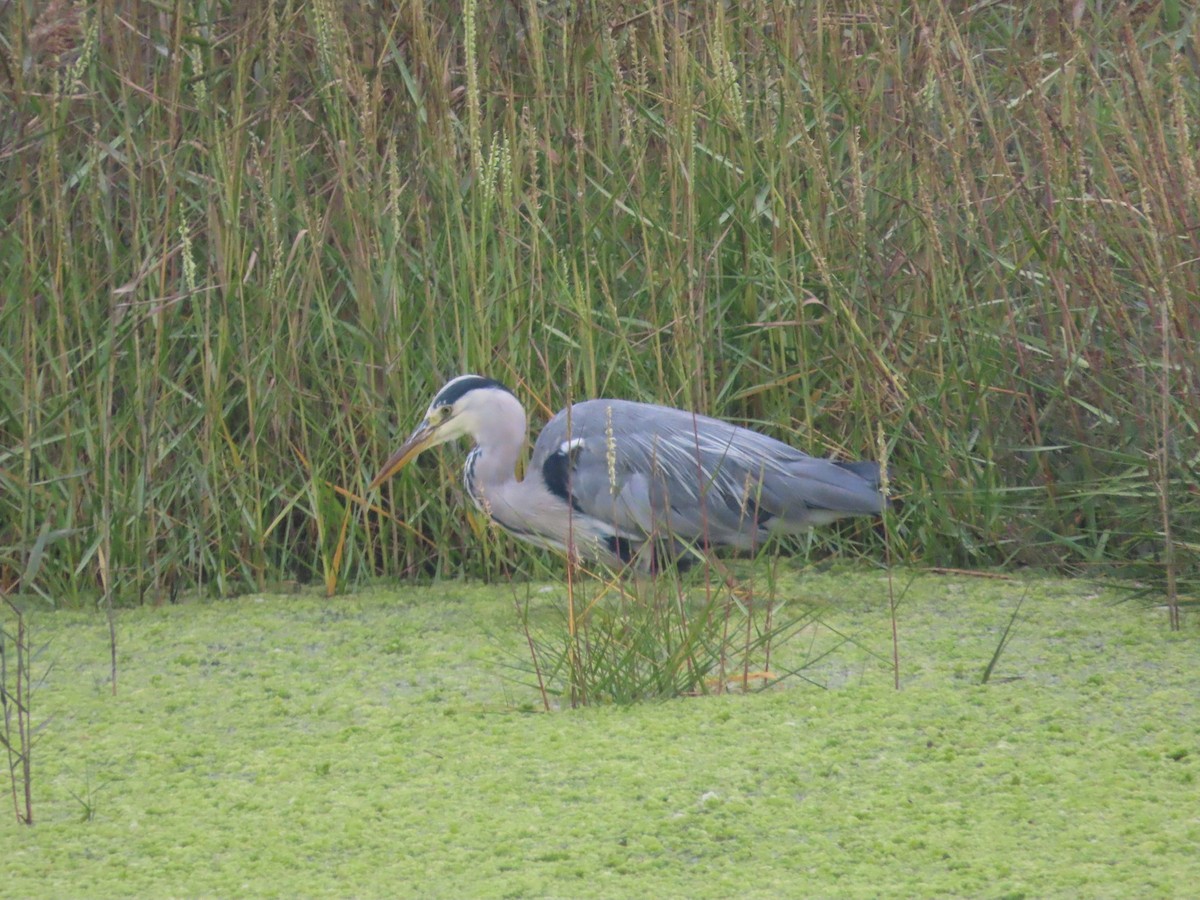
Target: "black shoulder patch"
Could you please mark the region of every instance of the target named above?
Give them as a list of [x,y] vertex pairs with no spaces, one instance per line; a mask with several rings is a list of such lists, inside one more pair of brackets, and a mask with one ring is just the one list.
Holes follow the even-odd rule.
[[495,380],[475,375],[463,375],[453,379],[444,386],[435,397],[431,406],[453,405],[463,396],[471,391],[481,389],[498,389],[511,394],[512,392],[507,386]]
[[542,476],[547,488],[555,495],[567,503],[577,512],[583,512],[578,503],[573,496],[570,487],[570,470],[574,460],[574,455],[560,450],[548,455],[542,466]]

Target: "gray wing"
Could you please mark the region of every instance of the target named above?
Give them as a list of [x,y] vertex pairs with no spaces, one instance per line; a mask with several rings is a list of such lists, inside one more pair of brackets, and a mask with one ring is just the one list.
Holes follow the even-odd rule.
[[845,516],[880,513],[879,465],[868,462],[841,463],[815,458],[759,433],[726,422],[670,408],[618,400],[590,400],[555,415],[538,438],[531,462],[531,474],[541,475],[548,488],[572,504],[577,513],[598,519],[625,537],[665,536],[749,548],[765,539],[764,530],[798,531]]

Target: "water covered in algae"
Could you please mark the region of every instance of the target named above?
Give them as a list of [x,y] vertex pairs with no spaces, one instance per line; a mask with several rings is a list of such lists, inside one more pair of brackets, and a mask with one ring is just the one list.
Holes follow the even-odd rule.
[[[269,596],[120,613],[120,692],[110,694],[106,624],[98,614],[60,612],[32,614],[33,642],[48,645],[35,666],[34,717],[46,723],[35,749],[35,827],[1,823],[4,897],[323,896],[356,897],[1187,897],[1200,885],[1200,711],[1196,615],[1186,615],[1183,634],[1168,633],[1165,616],[1086,582],[898,576],[902,691],[892,689],[890,630],[884,576],[853,571],[803,577],[785,591],[820,607],[821,624],[788,643],[791,664],[826,653],[801,679],[761,693],[540,713],[536,691],[507,677],[524,647],[510,588],[444,584],[336,598]],[[1018,601],[1021,615],[988,684],[979,680]],[[554,604],[562,589],[552,584],[534,602]]]

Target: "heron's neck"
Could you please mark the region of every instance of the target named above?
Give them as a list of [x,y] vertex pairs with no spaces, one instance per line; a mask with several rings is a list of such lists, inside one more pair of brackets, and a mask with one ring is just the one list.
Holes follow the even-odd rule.
[[516,481],[515,471],[523,440],[510,443],[501,444],[495,443],[477,443],[468,456],[466,476],[469,486],[474,492],[491,489]]
[[466,473],[469,482],[473,482],[473,493],[485,493],[516,481],[516,465],[526,439],[526,417],[523,409],[517,400],[511,396],[497,397],[497,403],[508,408],[496,410],[496,414],[483,423],[474,435],[476,444],[470,455]]

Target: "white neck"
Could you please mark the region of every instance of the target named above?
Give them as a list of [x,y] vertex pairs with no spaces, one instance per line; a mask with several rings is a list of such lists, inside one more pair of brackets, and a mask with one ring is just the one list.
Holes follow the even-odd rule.
[[487,415],[476,420],[472,433],[479,451],[474,468],[474,481],[477,489],[486,494],[500,486],[516,481],[516,465],[526,440],[526,415],[519,401],[511,394],[497,391],[488,401],[495,407]]

